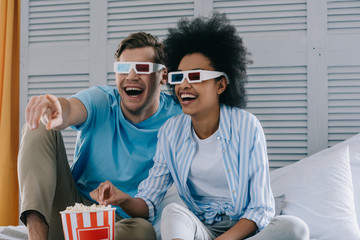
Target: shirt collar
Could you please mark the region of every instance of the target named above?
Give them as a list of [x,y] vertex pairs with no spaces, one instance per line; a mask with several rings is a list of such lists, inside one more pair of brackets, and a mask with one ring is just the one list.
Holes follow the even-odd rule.
[[[231,120],[232,120],[230,115],[231,109],[232,108],[221,103],[220,108],[220,112],[219,131],[219,137],[228,140],[230,140],[231,132]],[[184,126],[185,140],[193,140],[191,134],[191,118],[189,115],[185,115],[185,122]]]
[[227,106],[228,105],[221,104],[220,107],[220,115],[219,132],[219,136],[224,139],[229,140],[230,140],[231,133],[231,129],[232,119],[233,121],[231,114],[231,107]]

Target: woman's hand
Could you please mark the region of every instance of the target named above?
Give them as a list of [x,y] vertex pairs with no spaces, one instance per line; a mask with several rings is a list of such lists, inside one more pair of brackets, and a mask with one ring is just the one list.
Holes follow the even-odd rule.
[[255,232],[257,229],[256,223],[248,219],[242,218],[234,225],[234,226],[224,233],[215,239],[216,240],[238,240],[247,238],[250,234]]

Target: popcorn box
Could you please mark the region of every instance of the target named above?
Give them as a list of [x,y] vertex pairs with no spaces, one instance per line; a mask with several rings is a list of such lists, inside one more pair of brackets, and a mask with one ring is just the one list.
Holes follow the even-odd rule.
[[115,208],[106,209],[85,211],[64,211],[60,212],[61,216],[65,240],[114,240]]

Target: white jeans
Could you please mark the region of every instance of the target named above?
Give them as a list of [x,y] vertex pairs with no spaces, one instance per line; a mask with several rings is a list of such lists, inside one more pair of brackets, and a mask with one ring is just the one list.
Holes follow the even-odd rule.
[[[165,207],[162,214],[161,227],[161,235],[163,240],[168,240],[177,238],[185,240],[211,240],[217,238],[193,213],[186,208],[175,203],[171,203]],[[305,222],[297,217],[283,215],[274,217],[270,222],[267,227],[257,234],[247,239],[250,240],[309,240],[309,231]]]
[[154,221],[152,223],[154,228],[156,232],[157,238],[159,240],[164,239],[166,238],[161,238],[160,226],[161,222],[161,218],[163,209],[169,204],[171,203],[175,203],[186,208],[186,206],[182,200],[181,200],[174,183],[168,190],[163,200],[160,205],[156,210],[155,217]]

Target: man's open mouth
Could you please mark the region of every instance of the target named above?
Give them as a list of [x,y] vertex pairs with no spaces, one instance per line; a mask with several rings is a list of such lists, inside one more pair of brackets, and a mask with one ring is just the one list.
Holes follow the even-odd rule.
[[130,96],[137,96],[141,94],[144,90],[140,88],[132,87],[128,87],[124,89],[126,94]]

